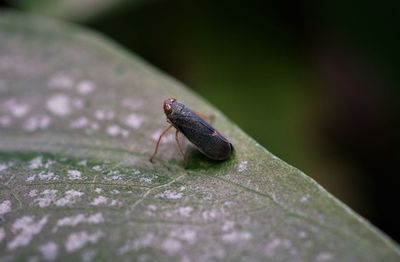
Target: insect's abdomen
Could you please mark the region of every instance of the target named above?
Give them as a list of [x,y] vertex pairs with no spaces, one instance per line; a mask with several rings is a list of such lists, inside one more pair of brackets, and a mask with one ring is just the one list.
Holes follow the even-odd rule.
[[220,138],[221,137],[215,138],[217,137],[212,137],[206,142],[205,143],[201,142],[202,147],[201,147],[197,144],[196,143],[196,141],[191,141],[192,143],[196,145],[198,149],[205,155],[210,158],[214,160],[224,160],[230,157],[232,149],[232,145],[227,141]]
[[224,160],[230,157],[232,152],[233,148],[230,142],[211,126],[206,122],[191,111],[186,111],[184,115],[178,116],[179,117],[170,118],[171,121],[178,130],[186,136],[188,140],[192,143],[205,155],[211,159],[216,160]]

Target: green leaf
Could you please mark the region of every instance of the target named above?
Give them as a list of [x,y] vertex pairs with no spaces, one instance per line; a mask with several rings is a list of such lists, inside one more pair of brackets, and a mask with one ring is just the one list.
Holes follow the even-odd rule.
[[[104,38],[76,27],[46,19],[12,13],[2,13],[0,21],[0,186],[0,260],[53,259],[70,261],[74,259],[103,261],[120,260],[196,260],[348,261],[398,261],[400,257],[396,244],[302,173],[274,156],[249,137],[214,108],[180,84]],[[235,155],[228,161],[220,163],[209,161],[189,148],[186,165],[180,157],[174,139],[174,131],[166,137],[154,164],[148,161],[160,133],[167,125],[161,106],[163,99],[174,96],[197,111],[215,115],[215,125],[235,146]]]

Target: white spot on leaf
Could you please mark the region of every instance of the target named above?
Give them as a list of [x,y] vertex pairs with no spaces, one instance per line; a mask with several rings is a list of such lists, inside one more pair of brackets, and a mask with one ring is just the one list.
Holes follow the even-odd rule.
[[57,221],[55,228],[54,227],[53,232],[57,231],[59,227],[74,226],[75,226],[82,223],[93,224],[99,224],[103,222],[104,222],[104,218],[102,214],[101,213],[97,213],[95,214],[86,216],[83,214],[79,214],[75,216],[65,217]]
[[74,252],[82,248],[87,244],[90,243],[94,244],[98,242],[101,238],[105,236],[103,232],[101,231],[96,231],[95,233],[91,234],[90,234],[85,231],[82,231],[77,233],[73,233],[69,235],[65,244],[65,248],[67,252]]
[[40,115],[42,116],[37,116],[31,117],[27,120],[24,123],[23,127],[25,131],[29,132],[33,132],[39,130],[44,130],[49,127],[51,123],[51,119],[49,116],[45,115]]
[[238,168],[238,172],[243,172],[247,170],[248,161],[243,161],[239,164]]
[[67,173],[68,179],[73,180],[80,180],[81,178],[81,172],[77,170],[68,170]]
[[36,198],[33,202],[38,204],[38,206],[42,208],[50,206],[53,202],[56,206],[69,206],[75,203],[84,193],[74,190],[69,190],[64,193],[64,196],[57,200],[57,194],[58,190],[52,189],[47,189],[40,193],[40,197]]
[[148,184],[152,182],[154,180],[152,178],[146,177],[140,177],[139,181],[141,182],[139,183],[147,183]]
[[215,219],[217,216],[216,212],[213,210],[205,210],[202,214],[203,219],[207,221]]
[[99,109],[95,111],[95,115],[96,119],[100,121],[109,120],[113,119],[115,115],[115,112],[113,110],[109,109]]
[[239,232],[233,231],[235,232],[228,233],[223,235],[222,237],[223,241],[227,242],[232,243],[243,241],[246,241],[252,238],[251,233],[247,232]]
[[189,206],[185,207],[180,207],[179,210],[179,214],[182,216],[189,217],[193,210],[193,208]]
[[92,81],[86,80],[82,80],[77,84],[76,89],[79,94],[86,95],[91,93],[95,90],[96,86],[95,85]]
[[31,197],[36,197],[38,194],[38,190],[36,189],[34,189],[32,190],[27,194]]
[[303,203],[308,201],[310,197],[309,195],[305,195],[301,197],[300,202],[304,202]]
[[170,233],[170,237],[172,237],[176,239],[178,239],[189,244],[191,244],[195,243],[197,238],[197,234],[195,230],[188,229],[182,228],[178,228],[177,230],[173,231]]
[[157,206],[150,204],[152,205],[148,205],[147,208],[151,211],[156,211],[157,210]]
[[71,129],[80,129],[84,128],[89,125],[89,121],[88,118],[82,116],[78,118],[71,122],[70,125]]
[[181,242],[175,239],[171,238],[167,238],[162,244],[161,247],[168,255],[172,255],[176,253],[181,250],[182,246]]
[[83,195],[85,194],[81,192],[74,190],[69,190],[65,192],[64,197],[61,198],[54,203],[58,206],[64,206],[68,205],[69,206],[75,203]]
[[52,189],[47,189],[40,193],[40,197],[36,198],[33,203],[37,203],[41,208],[47,207],[56,200],[58,190]]
[[93,200],[90,204],[91,205],[95,206],[104,205],[108,202],[108,198],[103,196],[99,196],[94,199]]
[[119,171],[117,170],[113,170],[109,172],[108,172],[106,176],[103,178],[108,181],[118,180],[122,180],[122,177]]
[[7,168],[8,170],[9,165],[8,167],[8,164],[0,163],[0,172],[5,171]]
[[92,170],[97,171],[101,171],[102,169],[103,168],[99,165],[95,165],[97,166],[94,166],[93,165]]
[[52,261],[56,259],[58,254],[58,247],[56,243],[52,242],[48,242],[38,247],[39,250],[42,254],[43,258],[48,261]]
[[1,203],[0,204],[0,215],[3,215],[11,211],[11,202],[10,200],[6,200]]
[[264,248],[264,252],[266,256],[270,257],[274,257],[278,248],[289,248],[291,245],[290,241],[286,239],[273,238]]
[[67,95],[61,94],[56,94],[49,99],[46,104],[46,108],[54,115],[63,117],[69,115],[72,111],[72,105],[71,100]]
[[129,241],[120,248],[119,248],[117,252],[120,256],[121,255],[128,253],[130,251],[136,251],[142,248],[145,248],[151,246],[151,245],[155,239],[155,237],[152,233],[148,233],[143,237],[133,240],[131,240]]
[[112,199],[109,205],[110,206],[121,206],[122,204],[122,202],[114,199]]
[[133,113],[125,117],[124,121],[125,125],[126,125],[135,130],[140,128],[142,125],[144,121],[144,117],[141,116]]
[[29,182],[33,182],[35,180],[36,176],[37,175],[34,175],[30,176],[24,181]]
[[113,137],[120,136],[124,138],[128,137],[129,135],[129,131],[125,129],[124,129],[119,126],[115,124],[108,126],[106,131],[107,131],[108,134]]
[[77,163],[79,166],[86,166],[87,164],[87,160],[82,160]]
[[55,163],[57,163],[53,160],[46,160],[48,161],[44,164],[44,168],[48,168]]
[[37,169],[42,167],[43,166],[42,157],[40,156],[38,157],[37,157],[31,160],[29,164],[29,168],[32,169]]
[[171,190],[165,190],[165,191],[157,195],[157,197],[162,198],[173,200],[181,199],[183,195],[182,193],[173,191]]
[[40,180],[44,181],[57,180],[58,178],[59,177],[55,176],[53,172],[43,172],[43,171],[39,173],[38,176]]
[[39,220],[35,221],[34,217],[28,216],[24,216],[24,217],[17,219],[12,226],[12,232],[16,235],[14,239],[8,243],[7,247],[9,250],[13,250],[19,247],[25,246],[29,244],[34,236],[40,232],[44,226],[48,221],[48,216],[45,216]]
[[115,189],[114,189],[109,192],[112,194],[118,194],[121,192],[119,190]]
[[107,128],[107,133],[112,136],[115,136],[119,135],[120,131],[120,127],[117,125],[112,125]]
[[304,238],[308,237],[307,236],[307,233],[305,231],[301,231],[298,233],[298,237],[303,239]]
[[23,117],[24,116],[29,112],[30,106],[27,104],[19,102],[14,99],[13,99],[6,101],[5,104],[4,103],[6,110],[8,110],[14,117],[19,118]]

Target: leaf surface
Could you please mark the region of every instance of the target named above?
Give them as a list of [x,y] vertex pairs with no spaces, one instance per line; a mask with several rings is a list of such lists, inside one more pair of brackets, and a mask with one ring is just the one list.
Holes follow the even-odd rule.
[[[29,259],[70,261],[74,259],[87,260],[154,260],[303,261],[396,261],[400,259],[398,247],[392,241],[298,170],[272,155],[227,119],[217,110],[182,85],[101,36],[76,27],[46,19],[12,13],[2,13],[0,21],[0,261]],[[215,127],[231,141],[235,148],[235,155],[228,161],[220,163],[207,160],[189,146],[186,164],[180,158],[172,130],[163,141],[154,165],[148,161],[160,133],[167,125],[161,106],[163,99],[174,96],[195,110],[216,117]]]
[[60,18],[60,19],[78,22],[85,22],[102,15],[109,15],[116,11],[121,10],[124,8],[142,4],[146,1],[132,0],[128,1],[124,0],[61,0],[54,1],[42,0],[17,0],[10,3],[16,6],[27,11],[43,15]]

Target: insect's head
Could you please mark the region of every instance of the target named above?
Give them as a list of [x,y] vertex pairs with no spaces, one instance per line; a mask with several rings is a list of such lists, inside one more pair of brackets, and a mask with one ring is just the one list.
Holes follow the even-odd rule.
[[165,114],[167,115],[171,114],[174,108],[176,101],[176,99],[174,98],[170,98],[165,100],[164,99],[164,103],[163,106]]

